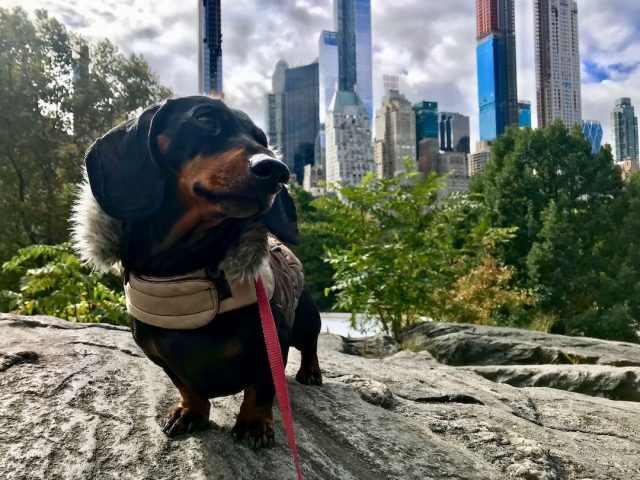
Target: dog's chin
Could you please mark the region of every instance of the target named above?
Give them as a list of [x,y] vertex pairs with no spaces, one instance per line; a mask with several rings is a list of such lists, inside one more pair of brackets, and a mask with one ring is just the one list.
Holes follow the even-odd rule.
[[261,195],[258,193],[254,195],[233,193],[212,192],[199,184],[196,184],[193,189],[194,193],[198,196],[217,206],[226,218],[245,218],[253,215],[266,213],[272,207],[276,194],[280,191],[281,187],[274,193]]

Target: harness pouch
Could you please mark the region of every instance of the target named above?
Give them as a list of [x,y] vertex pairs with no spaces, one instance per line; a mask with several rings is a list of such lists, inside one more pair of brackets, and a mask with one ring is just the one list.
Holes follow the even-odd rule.
[[138,277],[130,272],[129,281],[125,284],[126,304],[128,312],[139,321],[163,328],[172,329],[195,329],[210,323],[218,312],[220,306],[216,289],[213,283],[207,279],[204,271],[194,272],[193,277]]

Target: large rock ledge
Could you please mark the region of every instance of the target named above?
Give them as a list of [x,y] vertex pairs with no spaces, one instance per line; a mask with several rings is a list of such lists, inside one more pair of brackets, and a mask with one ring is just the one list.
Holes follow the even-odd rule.
[[[306,479],[560,479],[603,480],[640,478],[640,412],[638,374],[640,346],[467,326],[431,324],[411,332],[411,348],[429,350],[416,353],[401,351],[379,359],[343,354],[340,337],[321,336],[320,359],[326,380],[323,387],[303,387],[292,380],[300,357],[293,349],[287,371],[300,452]],[[53,318],[0,315],[0,479],[178,479],[294,479],[294,471],[280,420],[276,414],[277,445],[273,450],[254,452],[242,444],[232,442],[229,432],[239,407],[240,396],[216,399],[211,413],[214,429],[171,441],[159,429],[166,409],[176,400],[177,392],[162,372],[143,356],[126,329],[101,325],[70,324]]]

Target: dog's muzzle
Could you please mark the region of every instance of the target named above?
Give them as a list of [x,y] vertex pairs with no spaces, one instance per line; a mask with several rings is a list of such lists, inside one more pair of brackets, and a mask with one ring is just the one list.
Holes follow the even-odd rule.
[[272,193],[276,193],[279,189],[281,184],[287,183],[290,177],[290,173],[288,167],[284,162],[262,154],[252,155],[249,161],[251,174],[258,187]]

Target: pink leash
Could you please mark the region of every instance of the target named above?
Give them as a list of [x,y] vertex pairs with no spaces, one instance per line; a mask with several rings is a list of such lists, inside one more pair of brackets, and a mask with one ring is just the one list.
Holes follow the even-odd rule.
[[256,292],[262,327],[267,352],[282,420],[287,434],[289,444],[292,452],[298,480],[303,480],[302,472],[295,440],[295,435],[284,367],[280,345],[270,305],[261,276],[259,274],[256,279]]

